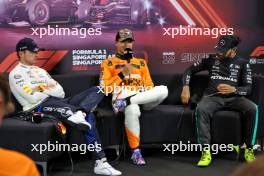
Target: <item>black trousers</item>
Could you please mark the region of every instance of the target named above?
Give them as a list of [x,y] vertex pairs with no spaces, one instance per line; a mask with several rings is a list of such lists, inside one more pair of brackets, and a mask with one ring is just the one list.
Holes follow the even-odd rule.
[[72,114],[78,110],[82,110],[88,114],[95,106],[101,102],[104,96],[104,94],[100,93],[98,93],[99,89],[96,87],[92,87],[74,96],[62,99],[54,97],[50,97],[44,102],[40,105],[40,106],[45,113],[52,113],[52,115],[56,115],[59,118],[67,118],[72,115]]
[[245,123],[245,127],[244,132],[245,136],[245,140],[244,142],[246,143],[247,147],[251,147],[255,144],[258,124],[258,108],[256,104],[244,97],[239,96],[229,97],[212,96],[210,97],[203,97],[202,99],[198,104],[196,108],[195,114],[196,118],[196,125],[198,137],[198,143],[203,144],[209,144],[211,143],[211,139],[210,130],[211,130],[210,121],[214,113],[224,108],[229,108],[227,109],[232,110],[240,112],[243,114],[243,119]]

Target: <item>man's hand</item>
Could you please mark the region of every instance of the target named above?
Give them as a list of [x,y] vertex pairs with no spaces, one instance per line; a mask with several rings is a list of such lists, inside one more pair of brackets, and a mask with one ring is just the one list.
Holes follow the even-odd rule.
[[40,86],[36,86],[36,87],[31,88],[33,92],[39,92],[43,91],[41,87]]
[[190,97],[190,90],[188,85],[185,86],[184,85],[182,91],[181,96],[181,100],[183,104],[188,104]]
[[132,73],[133,67],[130,63],[128,65],[127,63],[123,69],[122,73],[125,75],[128,75]]
[[225,84],[219,84],[217,88],[217,90],[218,90],[220,94],[230,94],[236,92],[236,88],[232,86]]
[[53,80],[50,82],[48,82],[47,87],[47,89],[52,89],[56,87],[57,83],[57,82]]
[[55,83],[43,84],[41,84],[31,89],[35,92],[44,92],[46,90],[52,89],[56,87],[56,81]]

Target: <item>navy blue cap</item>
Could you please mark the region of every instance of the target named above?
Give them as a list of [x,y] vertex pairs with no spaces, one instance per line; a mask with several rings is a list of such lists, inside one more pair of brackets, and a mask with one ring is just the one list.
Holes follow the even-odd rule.
[[38,46],[33,39],[25,37],[26,38],[21,39],[17,44],[16,46],[16,50],[17,52],[22,51],[29,50],[29,51],[37,53],[40,50]]

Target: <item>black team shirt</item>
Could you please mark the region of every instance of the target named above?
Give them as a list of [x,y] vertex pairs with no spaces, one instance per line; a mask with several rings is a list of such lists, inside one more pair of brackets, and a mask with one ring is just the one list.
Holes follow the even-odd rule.
[[209,82],[207,87],[204,93],[206,95],[212,95],[217,94],[218,91],[216,87],[220,84],[227,84],[234,87],[238,90],[232,95],[240,95],[245,96],[251,93],[252,81],[252,72],[248,61],[236,55],[234,58],[230,58],[220,59],[212,55],[195,63],[186,70],[183,75],[183,85],[189,85],[192,75],[198,72],[206,70],[209,71]]

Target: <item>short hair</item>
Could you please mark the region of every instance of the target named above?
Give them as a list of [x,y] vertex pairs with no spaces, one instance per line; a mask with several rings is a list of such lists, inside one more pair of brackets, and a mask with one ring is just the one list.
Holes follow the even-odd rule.
[[237,47],[241,42],[241,41],[240,37],[236,36],[237,35],[232,35],[233,40],[231,44],[231,48]]

